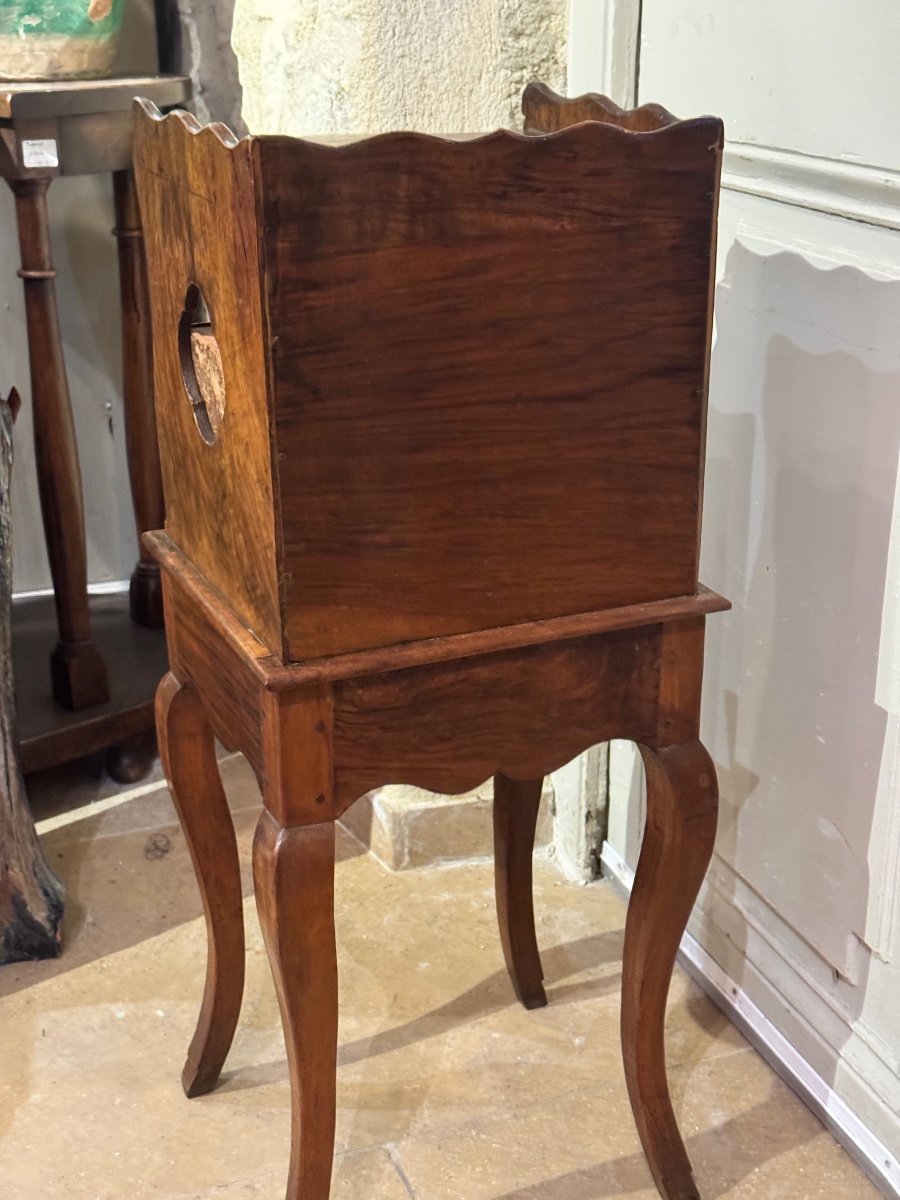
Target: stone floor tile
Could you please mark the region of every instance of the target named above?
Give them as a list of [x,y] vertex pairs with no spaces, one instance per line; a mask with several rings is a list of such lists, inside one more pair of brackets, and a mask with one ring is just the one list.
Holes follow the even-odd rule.
[[[535,900],[550,1005],[530,1014],[515,1003],[503,964],[494,914],[491,868],[485,863],[390,873],[340,831],[337,903],[341,992],[337,1158],[333,1200],[588,1200],[607,1196],[654,1198],[626,1095],[617,1040],[624,903],[608,884],[579,887],[564,880],[547,857],[536,859]],[[143,793],[118,807],[72,815],[45,836],[47,852],[69,888],[64,957],[56,962],[12,965],[0,971],[0,1176],[4,1200],[282,1200],[289,1147],[289,1086],[277,1005],[250,892],[249,849],[260,806],[255,779],[240,759],[223,762],[245,873],[248,974],[241,1024],[219,1089],[188,1103],[178,1080],[197,1014],[205,969],[205,930],[189,855],[165,789]],[[847,1156],[697,988],[678,971],[672,988],[667,1040],[673,1091],[706,1200],[825,1200],[876,1196]]]

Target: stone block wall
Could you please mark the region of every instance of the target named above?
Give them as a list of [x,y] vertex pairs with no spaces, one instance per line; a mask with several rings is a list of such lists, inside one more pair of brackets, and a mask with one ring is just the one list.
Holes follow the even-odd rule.
[[232,43],[239,59],[244,98],[243,117],[251,131],[297,135],[331,133],[377,133],[392,129],[414,129],[425,132],[479,131],[519,123],[519,97],[526,82],[537,77],[564,91],[566,76],[568,8],[566,0],[381,0],[300,0],[287,6],[282,0],[236,0]]

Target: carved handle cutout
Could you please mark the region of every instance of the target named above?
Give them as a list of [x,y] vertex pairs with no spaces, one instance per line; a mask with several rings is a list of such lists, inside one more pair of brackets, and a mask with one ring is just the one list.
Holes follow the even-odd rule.
[[225,386],[222,360],[211,317],[203,292],[197,284],[193,283],[187,289],[184,307],[179,323],[178,342],[183,381],[191,404],[196,425],[204,441],[210,446],[216,441],[224,417],[225,401]]

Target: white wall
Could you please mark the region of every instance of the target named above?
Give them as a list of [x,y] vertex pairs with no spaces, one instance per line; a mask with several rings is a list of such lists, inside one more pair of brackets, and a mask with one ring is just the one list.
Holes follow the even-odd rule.
[[[734,611],[709,620],[703,731],[719,770],[722,804],[717,854],[690,928],[702,947],[885,1147],[883,1168],[900,1187],[900,794],[897,771],[900,721],[900,502],[897,495],[900,424],[900,190],[895,52],[900,36],[900,11],[893,3],[789,5],[767,0],[752,6],[703,0],[643,0],[639,99],[660,101],[683,117],[712,111],[724,116],[729,144],[721,209],[715,343],[711,381],[702,578],[734,600]],[[639,830],[629,753],[615,746],[612,767],[611,847],[633,863]]]
[[643,0],[641,29],[640,84],[642,101],[663,89],[680,116],[713,110],[725,119],[728,140],[780,147],[827,158],[899,166],[895,125],[900,114],[900,95],[896,86],[896,52],[900,39],[900,8],[891,0],[870,0],[854,6],[839,0],[813,0],[792,4],[779,0],[756,0],[751,4],[735,0]]

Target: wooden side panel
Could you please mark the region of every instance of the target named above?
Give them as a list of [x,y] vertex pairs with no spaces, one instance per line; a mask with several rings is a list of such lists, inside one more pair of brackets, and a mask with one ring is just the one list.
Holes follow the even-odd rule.
[[261,677],[254,669],[255,662],[266,662],[264,648],[247,635],[243,646],[223,635],[219,624],[202,603],[190,581],[169,570],[162,571],[164,607],[171,669],[181,682],[193,684],[201,697],[208,720],[217,736],[227,747],[242,751],[257,772],[262,772],[264,759],[262,729],[266,694]]
[[266,272],[285,565],[285,628],[290,661],[693,593],[696,586],[713,223],[721,150],[721,123],[702,119],[639,134],[592,121],[544,138],[502,133],[460,144],[414,134],[393,134],[338,148],[268,137],[253,143],[263,184]]
[[[236,142],[222,126],[201,130],[187,113],[161,119],[140,105],[136,110],[135,167],[146,240],[154,338],[155,397],[166,508],[166,530],[192,563],[223,593],[245,624],[279,656],[282,648],[275,547],[275,499],[272,481],[264,332],[250,142]],[[193,343],[209,412],[196,414],[185,383],[179,328],[190,284],[200,286],[213,324]],[[211,337],[219,348],[210,352]]]
[[655,738],[661,626],[616,632],[547,646],[536,646],[372,676],[336,681],[333,685],[335,788],[335,808],[338,814],[363,793],[385,783],[407,783],[449,794],[465,791],[497,773],[519,780],[540,779],[595,743],[617,736],[653,743]]

